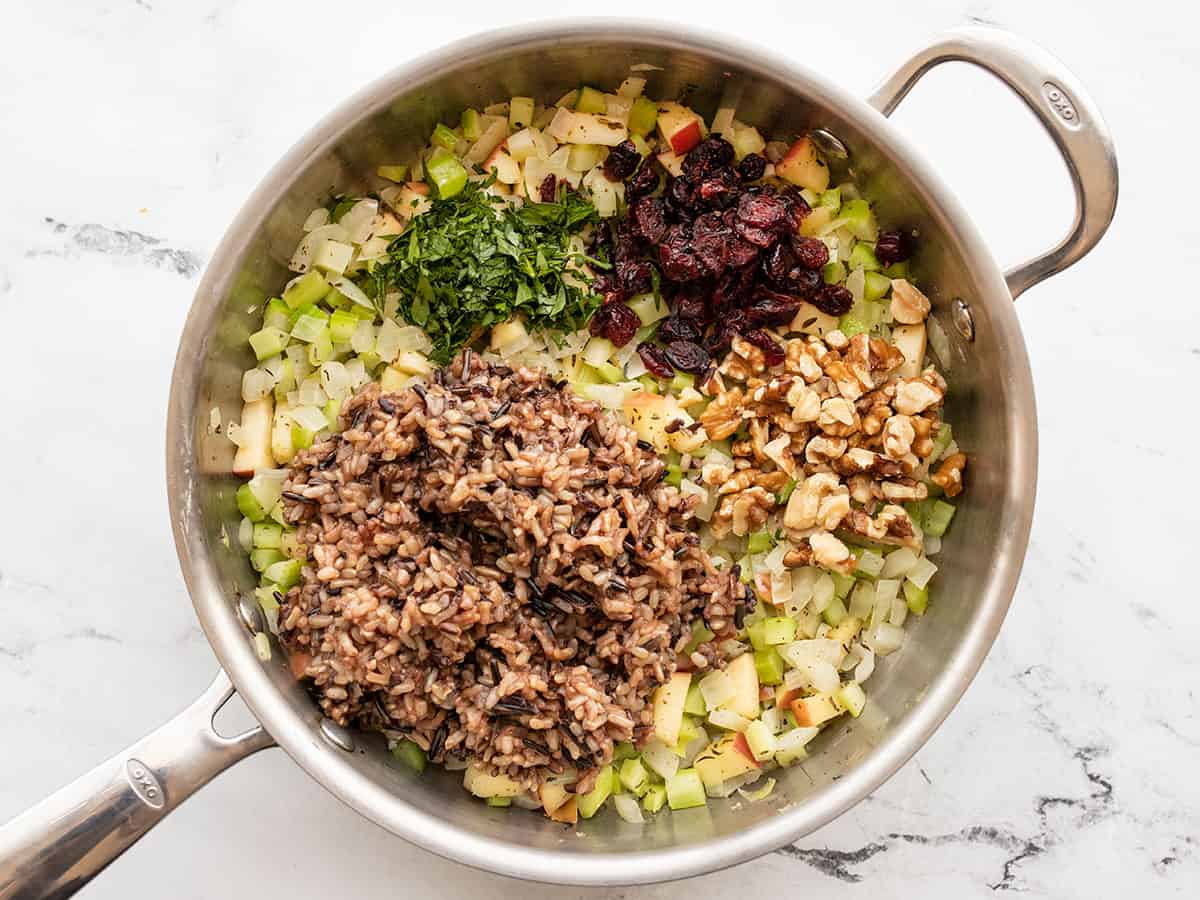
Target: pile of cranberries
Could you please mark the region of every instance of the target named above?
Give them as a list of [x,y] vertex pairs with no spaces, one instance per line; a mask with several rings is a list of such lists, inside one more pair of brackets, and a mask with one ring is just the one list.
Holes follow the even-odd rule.
[[[672,311],[657,332],[661,345],[643,343],[637,349],[649,372],[667,378],[677,370],[702,375],[737,335],[763,350],[769,365],[783,362],[784,350],[764,329],[790,323],[805,300],[829,315],[843,315],[852,306],[852,294],[843,286],[824,283],[821,271],[830,258],[824,242],[799,234],[800,225],[811,210],[797,189],[756,184],[763,176],[767,161],[754,153],[735,163],[733,145],[715,136],[701,142],[683,159],[681,176],[667,175],[652,156],[641,163],[632,141],[612,149],[604,173],[612,180],[625,180],[628,209],[624,218],[598,230],[593,252],[609,260],[613,268],[597,277],[594,286],[605,300],[590,322],[590,332],[621,346],[631,340],[642,322],[623,301],[651,289],[657,269],[661,290]],[[881,232],[875,253],[883,263],[908,257],[907,243],[901,232]]]

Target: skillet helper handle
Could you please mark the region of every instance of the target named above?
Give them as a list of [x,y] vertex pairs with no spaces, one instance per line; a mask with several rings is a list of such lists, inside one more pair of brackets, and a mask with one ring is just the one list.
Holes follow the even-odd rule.
[[890,115],[922,76],[937,65],[951,61],[971,62],[1000,79],[1023,100],[1052,138],[1062,156],[1072,180],[1076,201],[1075,217],[1069,233],[1052,249],[1004,273],[1014,300],[1030,287],[1065,269],[1086,255],[1102,237],[1114,216],[1118,192],[1118,171],[1112,137],[1095,103],[1061,61],[1033,43],[1001,29],[975,26],[952,30],[904,63],[869,96],[867,101],[885,116]]
[[70,897],[199,788],[234,763],[274,742],[260,726],[228,739],[215,732],[212,718],[235,690],[223,671],[197,701],[158,729],[0,828],[0,900],[40,900]]

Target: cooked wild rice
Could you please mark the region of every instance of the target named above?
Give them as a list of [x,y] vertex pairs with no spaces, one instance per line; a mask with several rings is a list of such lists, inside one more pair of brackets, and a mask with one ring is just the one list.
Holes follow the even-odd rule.
[[615,741],[643,741],[652,728],[651,693],[673,670],[699,613],[717,637],[699,648],[703,662],[720,664],[716,643],[731,635],[744,590],[733,573],[719,573],[688,527],[692,503],[661,481],[665,465],[631,430],[538,372],[489,366],[468,352],[427,384],[384,396],[378,384],[365,385],[342,409],[341,433],[297,455],[285,485],[285,510],[307,552],[301,584],[289,591],[280,609],[280,633],[297,672],[307,677],[324,712],[336,721],[402,734],[429,751],[431,759],[468,758],[535,788],[549,775],[576,769],[584,791],[597,768],[611,759]]

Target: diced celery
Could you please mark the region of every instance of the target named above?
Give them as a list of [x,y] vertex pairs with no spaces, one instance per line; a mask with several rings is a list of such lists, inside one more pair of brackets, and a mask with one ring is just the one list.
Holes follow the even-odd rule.
[[878,227],[873,213],[868,202],[862,199],[856,199],[843,202],[839,215],[842,225],[848,229],[857,239],[872,242],[876,240],[878,233]]
[[855,244],[851,251],[848,261],[849,269],[863,268],[865,272],[878,272],[881,266],[874,253],[873,246],[861,241]]
[[715,635],[707,626],[701,617],[697,617],[692,622],[692,637],[687,646],[685,652],[689,653],[693,651],[701,644],[711,640]]
[[308,359],[311,365],[316,368],[333,357],[333,348],[328,327],[323,327],[320,332],[308,346]]
[[286,557],[298,559],[303,558],[305,551],[298,538],[297,533],[294,529],[289,529],[285,528],[282,533],[280,548]]
[[458,138],[451,128],[439,122],[434,130],[431,140],[432,144],[443,148],[449,151],[453,151],[458,143]]
[[307,304],[315,303],[325,296],[329,289],[329,284],[319,272],[311,271],[293,282],[284,292],[282,298],[288,307],[294,309]]
[[377,176],[396,183],[402,183],[406,181],[408,173],[408,166],[400,164],[393,165],[380,165],[377,169]]
[[297,424],[293,424],[291,430],[292,446],[297,450],[302,450],[311,447],[315,437],[316,432]]
[[747,546],[747,553],[752,554],[756,554],[767,553],[774,547],[775,543],[774,539],[769,530],[764,529],[753,533],[749,536]]
[[795,639],[797,626],[796,620],[788,617],[770,617],[763,620],[763,639],[766,645],[771,646],[789,643]]
[[848,338],[860,333],[870,332],[878,324],[882,311],[881,307],[878,303],[870,302],[864,299],[855,303],[849,312],[842,316],[839,321],[839,328]]
[[512,806],[512,798],[507,796],[493,796],[485,799],[485,804],[490,807],[497,808],[507,808]]
[[240,486],[236,492],[236,500],[237,506],[242,515],[254,522],[259,522],[267,518],[267,512],[255,497],[248,482]]
[[883,557],[873,550],[856,548],[855,555],[857,559],[857,563],[854,574],[873,578],[877,577],[882,570],[884,563]]
[[903,583],[903,588],[906,604],[910,612],[919,615],[923,615],[928,607],[929,597],[928,587],[921,588],[906,579]]
[[688,715],[699,716],[705,716],[707,713],[707,708],[705,703],[697,681],[693,679],[690,684],[686,696],[684,706],[684,713]]
[[272,298],[268,303],[265,309],[263,323],[264,327],[272,327],[282,330],[290,329],[290,308],[281,298]]
[[605,148],[599,145],[591,144],[571,144],[568,157],[568,168],[577,172],[584,172],[588,171],[601,163],[604,157]]
[[623,741],[616,744],[614,748],[613,759],[616,762],[634,758],[639,755],[636,747],[631,742]]
[[844,599],[855,584],[855,580],[853,576],[831,571],[830,575],[834,583],[835,597]]
[[512,97],[510,103],[509,120],[511,129],[515,131],[522,129],[530,125],[533,121],[535,105],[533,99],[529,97]]
[[682,483],[683,474],[681,467],[677,464],[669,464],[666,469],[666,473],[663,480],[666,484],[679,488]]
[[694,768],[681,769],[671,778],[666,781],[666,791],[668,804],[672,810],[679,810],[706,805],[706,795],[703,783],[699,775]]
[[651,147],[643,136],[635,133],[631,133],[630,138],[636,149],[643,159],[649,156],[653,152]]
[[248,340],[259,362],[281,353],[287,345],[288,339],[288,333],[277,327],[268,326],[250,335]]
[[784,664],[782,659],[773,647],[767,647],[761,650],[756,650],[754,655],[756,671],[760,685],[777,685],[783,682]]
[[930,458],[934,460],[938,459],[945,451],[953,439],[952,427],[947,423],[943,423],[939,428],[935,436]]
[[283,529],[279,524],[264,522],[254,523],[252,535],[252,544],[256,548],[280,550]]
[[300,578],[301,566],[300,560],[290,559],[277,562],[268,567],[263,573],[264,577],[278,586],[281,592],[285,592],[298,583]]
[[833,261],[826,264],[822,270],[823,281],[828,284],[836,284],[845,281],[847,274],[845,265],[839,261]]
[[666,789],[664,785],[655,784],[650,786],[641,799],[642,806],[648,812],[652,814],[657,812],[662,808],[666,801],[667,797]]
[[842,597],[835,597],[825,609],[821,613],[823,620],[831,626],[837,626],[849,614]]
[[480,115],[478,111],[472,108],[468,108],[461,114],[460,126],[465,140],[472,142],[476,141],[481,135],[482,131]]
[[639,758],[626,759],[622,764],[619,773],[619,778],[622,785],[629,790],[636,792],[647,780],[648,774],[644,765]]
[[657,104],[646,97],[642,96],[635,99],[629,115],[628,128],[631,133],[642,136],[650,134],[656,127],[658,112]]
[[945,533],[956,512],[956,507],[951,504],[939,499],[934,501],[929,508],[925,519],[924,530],[927,535],[941,538]]
[[306,313],[298,317],[292,329],[292,337],[307,343],[315,342],[325,329],[329,318],[326,314],[314,308],[312,312]]
[[579,91],[575,108],[581,112],[597,114],[605,114],[608,105],[602,92],[589,86],[583,86]]
[[439,151],[432,156],[425,164],[426,171],[428,178],[436,188],[439,197],[445,199],[456,195],[461,192],[467,183],[468,175],[467,171],[455,157],[447,152]]
[[790,479],[779,492],[776,496],[776,501],[778,505],[785,507],[797,484],[796,479]]
[[746,627],[747,636],[752,646],[756,651],[765,650],[768,646],[765,639],[765,631],[764,620],[761,619],[752,623]]
[[585,794],[577,795],[577,804],[578,814],[584,818],[591,818],[600,808],[611,795],[613,791],[613,779],[614,773],[610,764],[602,767],[592,790]]
[[749,724],[744,733],[747,744],[756,761],[763,762],[773,757],[778,748],[778,742],[770,727],[760,719],[756,719]]
[[603,362],[597,365],[590,366],[602,382],[610,384],[616,384],[626,380],[624,373],[620,367],[608,362]]
[[857,718],[865,707],[866,699],[865,693],[860,685],[856,682],[851,681],[844,684],[833,694],[833,701],[838,708],[849,713],[852,717]]
[[910,274],[910,266],[908,260],[904,260],[889,265],[883,269],[883,274],[890,278],[908,278]]
[[649,375],[642,375],[637,380],[646,392],[656,394],[660,393],[661,387],[657,379]]
[[670,383],[670,390],[675,393],[681,393],[686,389],[694,387],[695,380],[695,376],[689,373],[676,372]]
[[834,187],[821,192],[818,199],[819,206],[832,207],[835,211],[841,208],[841,191],[839,187]]
[[284,559],[283,555],[278,549],[260,548],[255,548],[249,555],[251,564],[256,572],[264,573],[273,565],[280,562]]
[[350,342],[361,320],[354,314],[346,310],[337,310],[331,316],[329,322],[331,340],[336,344]]
[[412,741],[406,739],[398,742],[392,749],[392,755],[418,774],[423,773],[427,765],[427,754],[419,745]]
[[256,600],[264,612],[273,612],[278,610],[279,606],[279,602],[275,596],[276,592],[273,587],[265,587],[259,586],[254,591]]
[[282,503],[280,502],[274,505],[268,514],[271,519],[282,526],[287,524]]
[[687,747],[695,738],[702,736],[708,737],[696,723],[696,719],[685,715],[681,721],[679,735],[676,745],[670,749],[681,758],[685,757]]
[[875,271],[865,271],[864,276],[864,298],[868,301],[879,301],[890,291],[890,278]]

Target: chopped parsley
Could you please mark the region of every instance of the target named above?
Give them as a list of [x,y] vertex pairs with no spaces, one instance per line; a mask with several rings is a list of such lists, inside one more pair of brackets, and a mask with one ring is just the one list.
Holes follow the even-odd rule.
[[423,328],[433,342],[432,360],[446,365],[456,352],[491,326],[521,314],[534,329],[574,330],[584,326],[601,301],[578,268],[585,261],[607,267],[604,263],[585,257],[571,241],[572,237],[600,220],[593,205],[578,194],[567,190],[554,203],[526,203],[520,209],[482,190],[486,184],[471,183],[460,193],[448,199],[435,199],[427,212],[414,218],[408,229],[391,243],[386,257],[371,269],[369,293],[381,299],[389,292],[399,293],[399,316]]

